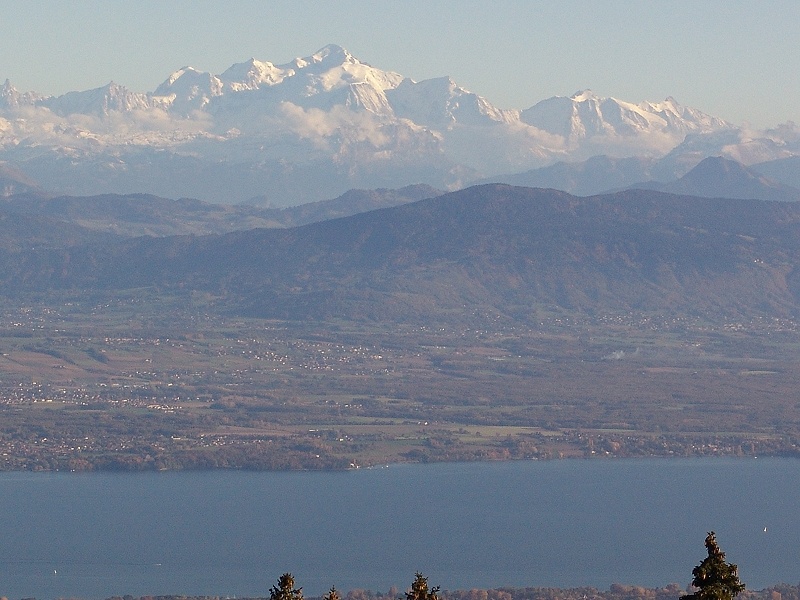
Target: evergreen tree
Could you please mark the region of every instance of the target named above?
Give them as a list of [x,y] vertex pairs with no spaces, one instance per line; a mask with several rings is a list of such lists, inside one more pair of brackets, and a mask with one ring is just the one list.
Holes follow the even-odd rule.
[[341,600],[341,598],[338,592],[335,587],[336,586],[332,586],[327,594],[323,596],[323,600]]
[[411,588],[405,595],[407,600],[438,600],[438,592],[440,591],[440,587],[429,588],[427,578],[420,573],[416,572],[414,581],[412,584]]
[[294,588],[295,582],[291,573],[285,573],[279,577],[277,586],[273,586],[270,590],[270,600],[303,600],[302,588]]
[[680,600],[731,600],[738,594],[744,590],[745,586],[739,579],[737,571],[737,565],[725,562],[725,553],[721,551],[717,543],[714,531],[708,533],[705,542],[708,555],[692,572],[693,576],[692,584],[697,590],[692,594],[681,596]]

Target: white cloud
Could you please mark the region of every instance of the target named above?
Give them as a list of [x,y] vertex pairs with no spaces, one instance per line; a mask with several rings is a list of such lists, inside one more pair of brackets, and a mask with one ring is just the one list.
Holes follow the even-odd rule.
[[290,131],[305,139],[326,143],[335,136],[343,142],[365,142],[377,148],[383,147],[390,143],[390,138],[383,130],[384,122],[378,117],[366,111],[354,111],[342,106],[335,106],[329,111],[313,108],[305,109],[289,102],[282,102],[279,110],[284,123]]

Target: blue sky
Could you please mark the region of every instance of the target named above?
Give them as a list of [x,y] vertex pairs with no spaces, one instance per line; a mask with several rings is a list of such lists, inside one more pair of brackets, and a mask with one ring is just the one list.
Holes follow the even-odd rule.
[[0,0],[0,81],[8,77],[18,89],[54,94],[99,87],[113,80],[136,91],[152,91],[175,69],[188,65],[215,73],[251,57],[281,63],[310,54],[329,43],[341,44],[362,61],[418,80],[445,75],[503,108],[527,108],[543,98],[589,88],[600,94],[634,102],[675,97],[679,102],[737,123],[765,127],[800,118],[800,3],[796,0],[669,0],[661,1],[595,0],[491,0],[315,1],[197,0]]

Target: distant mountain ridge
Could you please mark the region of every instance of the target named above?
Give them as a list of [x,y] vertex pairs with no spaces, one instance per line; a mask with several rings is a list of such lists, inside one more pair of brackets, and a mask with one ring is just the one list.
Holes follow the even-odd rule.
[[565,138],[570,144],[608,134],[620,138],[631,136],[644,131],[657,131],[669,135],[677,135],[682,139],[687,133],[716,131],[733,127],[721,119],[707,115],[698,110],[681,106],[672,96],[660,103],[644,102],[637,105],[612,98],[603,98],[596,95],[590,90],[577,91],[571,98],[551,97],[520,113],[521,121]]
[[613,190],[620,190],[640,182],[651,180],[655,160],[651,158],[635,157],[615,158],[604,155],[599,155],[580,162],[570,162],[560,161],[552,165],[520,173],[505,174],[474,182],[475,184],[498,183],[524,187],[549,188],[565,191],[578,196],[589,196]]
[[800,201],[800,189],[795,188],[769,179],[755,171],[735,161],[719,157],[710,157],[703,160],[683,177],[668,183],[653,182],[640,184],[634,187],[657,190],[670,193],[706,197],[767,200],[772,201]]
[[19,170],[4,163],[0,163],[0,198],[4,198],[16,194],[31,193],[38,194],[43,193],[39,186],[36,182]]
[[[521,173],[501,175],[473,183],[500,183],[528,187],[539,187],[557,189],[581,196],[587,196],[633,188],[657,190],[677,194],[710,197],[747,198],[780,201],[800,201],[800,189],[784,182],[793,180],[795,162],[788,159],[747,167],[736,161],[717,156],[705,158],[686,173],[677,178],[670,170],[670,165],[658,160],[641,157],[617,158],[606,156],[596,156],[584,161],[576,163],[560,162],[550,166]],[[774,174],[776,179],[769,178],[764,173]]]
[[763,133],[746,131],[674,100],[632,103],[583,90],[569,97],[552,97],[524,109],[503,109],[445,76],[419,82],[361,61],[340,46],[330,45],[309,56],[281,64],[254,59],[238,63],[216,75],[187,66],[174,71],[151,93],[134,92],[114,82],[93,90],[71,92],[54,98],[17,90],[8,80],[0,89],[0,159],[16,167],[50,191],[72,195],[147,193],[164,197],[193,197],[215,202],[236,203],[257,198],[268,205],[282,207],[334,197],[350,189],[399,188],[416,182],[451,191],[479,178],[540,168],[560,161],[579,162],[601,153],[615,159],[637,156],[649,159],[670,156],[673,174],[681,176],[707,156],[720,155],[748,164],[800,155],[800,133],[791,123]]
[[534,324],[539,310],[583,316],[645,314],[664,319],[702,319],[716,324],[763,318],[796,318],[800,317],[800,203],[680,196],[645,190],[632,190],[610,195],[579,198],[559,191],[484,185],[416,202],[289,229],[258,229],[211,236],[174,236],[0,252],[0,282],[7,295],[35,290],[120,290],[147,287],[176,294],[196,289],[219,299],[219,310],[250,316],[312,320],[339,317],[360,320],[479,323],[484,319]]
[[192,199],[173,200],[145,194],[116,195],[112,194],[85,197],[63,196],[52,197],[34,193],[15,194],[0,199],[0,211],[11,214],[51,220],[92,231],[127,237],[141,236],[200,235],[217,234],[257,228],[284,228],[337,218],[437,196],[444,192],[424,185],[417,185],[395,190],[350,190],[338,198],[311,203],[283,209],[241,205],[216,205]]

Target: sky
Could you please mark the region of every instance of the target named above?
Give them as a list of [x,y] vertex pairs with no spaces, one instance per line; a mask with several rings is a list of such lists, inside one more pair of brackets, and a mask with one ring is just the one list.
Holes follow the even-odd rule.
[[671,95],[680,103],[739,124],[762,128],[800,119],[800,3],[796,0],[454,0],[288,0],[134,0],[0,0],[0,82],[8,78],[17,89],[55,95],[99,87],[113,81],[139,92],[152,91],[174,71],[187,65],[216,74],[251,57],[279,64],[311,54],[331,42],[343,46],[361,60],[381,69],[395,71],[416,81],[449,75],[461,86],[483,96],[500,108],[525,109],[550,96],[567,96],[584,89],[631,102],[660,101]]

